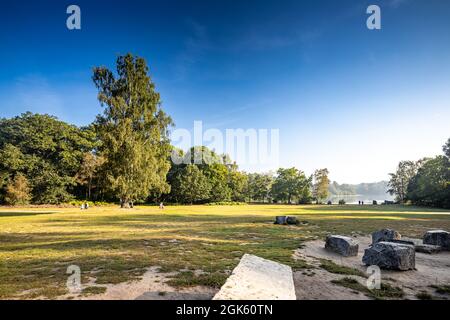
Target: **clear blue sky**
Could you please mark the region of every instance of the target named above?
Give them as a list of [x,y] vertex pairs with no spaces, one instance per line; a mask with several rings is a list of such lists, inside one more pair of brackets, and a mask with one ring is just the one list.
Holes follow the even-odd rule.
[[[387,178],[387,173],[394,170],[398,161],[437,155],[450,132],[450,2],[442,0],[300,1],[229,0],[137,1],[75,1],[16,1],[2,4],[0,11],[0,117],[11,117],[26,111],[53,114],[66,121],[80,125],[89,124],[101,110],[91,78],[91,67],[102,65],[113,67],[117,55],[129,52],[145,57],[150,66],[152,76],[162,96],[164,109],[172,116],[178,128],[192,128],[194,120],[203,120],[204,126],[223,130],[229,128],[280,128],[280,166],[297,166],[309,174],[316,168],[327,167],[334,181],[352,183],[377,181]],[[69,31],[66,27],[66,7],[71,4],[80,5],[82,14],[82,31]],[[366,28],[366,9],[369,4],[379,4],[382,14],[382,30],[371,31]]]

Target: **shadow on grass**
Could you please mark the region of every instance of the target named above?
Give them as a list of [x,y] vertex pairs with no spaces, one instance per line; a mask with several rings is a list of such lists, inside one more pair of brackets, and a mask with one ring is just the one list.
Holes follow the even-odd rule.
[[438,213],[445,212],[450,212],[450,210],[440,209],[436,208],[420,207],[415,206],[395,205],[339,205],[318,205],[316,206],[308,206],[307,210],[323,212],[346,211],[358,213],[358,211],[364,211],[386,213],[391,213],[391,214],[407,212],[428,212],[432,213],[434,212]]
[[46,215],[51,214],[55,214],[58,212],[0,212],[0,218],[3,217],[20,217],[29,216]]

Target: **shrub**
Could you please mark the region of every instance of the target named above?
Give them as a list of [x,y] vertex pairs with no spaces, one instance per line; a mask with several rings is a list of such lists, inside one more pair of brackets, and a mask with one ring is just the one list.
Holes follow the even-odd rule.
[[69,202],[68,201],[68,205],[74,206],[76,207],[80,207],[84,204],[86,203],[91,207],[95,206],[99,207],[103,206],[107,206],[111,205],[110,203],[98,201],[97,202],[81,200],[73,200]]
[[6,189],[5,202],[10,205],[23,205],[28,204],[31,198],[29,185],[26,177],[21,174],[17,174],[13,180],[9,182]]
[[346,204],[345,200],[341,199],[341,201],[340,199],[338,203],[340,204],[338,205],[345,205]]
[[225,202],[221,201],[223,202],[216,202],[208,203],[205,205],[214,206],[214,205],[221,206],[232,206],[247,205],[247,203],[243,202]]

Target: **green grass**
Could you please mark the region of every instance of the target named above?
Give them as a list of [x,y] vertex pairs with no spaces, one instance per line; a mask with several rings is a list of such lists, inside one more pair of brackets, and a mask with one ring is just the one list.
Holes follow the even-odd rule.
[[428,292],[424,291],[422,291],[417,294],[416,293],[416,297],[420,300],[432,300],[434,299],[432,295],[431,296]]
[[385,283],[381,283],[380,289],[369,289],[365,286],[355,279],[347,277],[340,279],[330,281],[333,283],[362,293],[371,298],[376,299],[383,299],[390,298],[399,299],[403,297],[404,293],[402,289],[398,287],[391,286],[390,284]]
[[335,263],[332,261],[324,259],[320,259],[320,267],[325,270],[331,273],[339,274],[344,275],[353,275],[363,277],[367,277],[367,275],[361,271],[357,269],[339,265]]
[[444,295],[449,295],[450,293],[450,285],[444,285],[436,286],[438,285],[433,285],[432,288],[434,288],[437,293]]
[[100,294],[105,292],[107,288],[106,287],[98,286],[91,286],[86,288],[85,287],[82,291],[82,294],[85,295],[91,295]]
[[[421,237],[426,230],[434,228],[450,229],[450,216],[443,211],[412,207],[392,206],[317,206],[261,205],[214,206],[167,206],[163,211],[154,206],[141,206],[127,211],[114,207],[95,207],[83,212],[77,208],[0,208],[0,299],[53,297],[66,294],[67,266],[74,264],[80,266],[84,285],[92,277],[97,279],[96,284],[112,284],[137,279],[151,266],[160,266],[162,271],[177,272],[170,282],[176,286],[203,285],[219,287],[245,252],[290,265],[297,271],[312,268],[305,261],[293,259],[292,254],[304,241],[324,237],[329,233],[349,234],[354,231],[366,234],[381,228],[393,228],[410,237]],[[294,215],[301,221],[308,221],[308,225],[290,226],[273,225],[273,218],[278,215]],[[185,274],[180,270],[203,271],[200,276],[195,273]]]

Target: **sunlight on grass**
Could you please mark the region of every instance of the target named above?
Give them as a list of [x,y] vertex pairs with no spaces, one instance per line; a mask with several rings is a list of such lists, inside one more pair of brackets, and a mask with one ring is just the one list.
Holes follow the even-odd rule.
[[[240,206],[168,206],[163,211],[153,206],[144,206],[129,210],[122,210],[116,207],[92,208],[85,212],[77,208],[26,208],[20,209],[0,208],[0,298],[31,298],[42,297],[53,298],[66,293],[67,267],[72,264],[80,265],[84,284],[91,277],[97,278],[96,284],[117,283],[139,278],[149,266],[159,266],[163,272],[176,272],[170,283],[176,286],[205,285],[219,287],[245,252],[290,265],[296,270],[309,267],[305,261],[293,259],[292,254],[302,242],[318,238],[323,238],[329,233],[349,234],[354,231],[366,234],[385,227],[393,228],[408,236],[420,236],[429,228],[450,229],[450,216],[439,210],[394,206],[369,206],[364,211],[358,206],[298,206],[276,205],[244,205]],[[305,224],[298,226],[280,226],[272,224],[276,215],[294,215]],[[194,270],[203,270],[202,276],[193,275]]]

